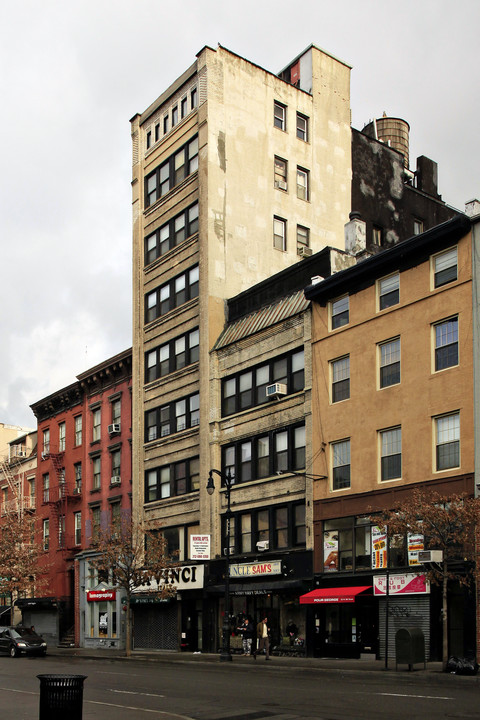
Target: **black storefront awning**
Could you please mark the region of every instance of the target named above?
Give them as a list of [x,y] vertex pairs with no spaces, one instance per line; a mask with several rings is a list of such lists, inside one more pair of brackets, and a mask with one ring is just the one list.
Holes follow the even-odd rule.
[[33,609],[53,609],[57,608],[57,602],[56,598],[34,598],[23,598],[17,599],[13,604],[20,609],[24,609],[28,608]]

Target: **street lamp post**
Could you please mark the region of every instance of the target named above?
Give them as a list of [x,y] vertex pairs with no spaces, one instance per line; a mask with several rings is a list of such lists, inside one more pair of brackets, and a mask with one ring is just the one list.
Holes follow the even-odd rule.
[[224,598],[224,610],[222,648],[220,655],[220,661],[232,661],[232,656],[230,650],[230,532],[231,510],[230,496],[232,487],[234,480],[229,469],[225,474],[220,471],[212,468],[209,472],[209,476],[206,488],[209,495],[213,494],[215,490],[215,486],[213,476],[214,472],[225,482],[225,491],[227,503],[226,520],[226,534],[227,542],[225,550],[225,575]]

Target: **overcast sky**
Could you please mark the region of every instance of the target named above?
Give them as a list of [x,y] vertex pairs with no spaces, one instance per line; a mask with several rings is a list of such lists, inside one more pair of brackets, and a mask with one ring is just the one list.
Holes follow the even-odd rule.
[[3,0],[0,27],[0,89],[1,93],[0,266],[0,422],[37,426],[29,405],[75,381],[76,375],[131,346],[131,162],[130,117],[146,108],[191,63],[204,44],[216,47],[218,43],[272,72],[278,72],[312,42],[351,65],[352,125],[360,130],[369,119],[386,114],[405,118],[410,124],[411,166],[418,155],[427,155],[439,163],[439,189],[445,201],[463,211],[465,201],[480,196],[480,184],[476,164],[480,156],[480,94],[478,89],[480,5],[476,0],[404,0],[400,3],[392,0],[304,0],[298,3],[281,0],[179,0],[170,3],[163,0]]

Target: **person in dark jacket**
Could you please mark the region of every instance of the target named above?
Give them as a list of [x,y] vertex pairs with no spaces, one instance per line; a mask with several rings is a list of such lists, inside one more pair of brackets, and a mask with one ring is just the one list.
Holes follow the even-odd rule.
[[257,650],[254,654],[255,659],[257,653],[265,649],[266,659],[267,661],[270,660],[269,655],[269,644],[270,628],[268,625],[268,617],[264,617],[257,625]]
[[250,656],[252,653],[252,644],[254,636],[254,628],[248,617],[246,617],[242,625],[238,629],[242,635],[243,654],[246,656]]

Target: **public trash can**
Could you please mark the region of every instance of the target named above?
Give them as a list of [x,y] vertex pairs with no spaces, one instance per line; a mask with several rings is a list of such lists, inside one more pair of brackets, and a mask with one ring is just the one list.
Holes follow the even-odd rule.
[[87,676],[83,675],[55,674],[41,674],[36,676],[40,679],[40,701],[39,720],[82,720],[83,702],[83,685],[84,681]]
[[414,664],[423,662],[425,670],[426,666],[425,653],[425,641],[423,631],[418,628],[402,628],[397,631],[395,638],[396,662],[396,667],[400,664],[407,664],[411,671]]

